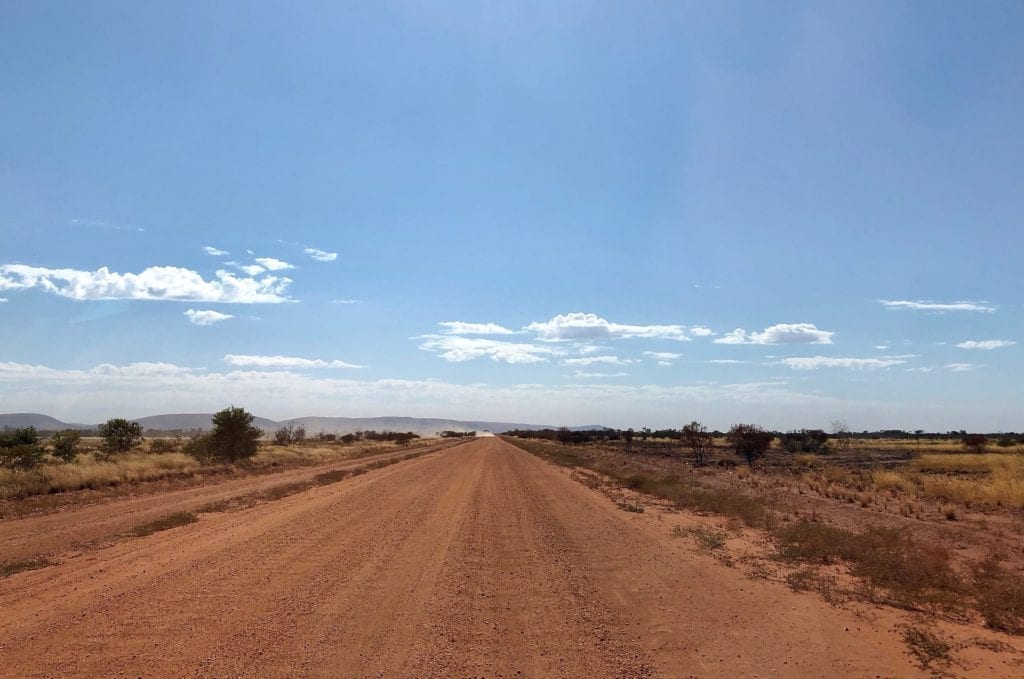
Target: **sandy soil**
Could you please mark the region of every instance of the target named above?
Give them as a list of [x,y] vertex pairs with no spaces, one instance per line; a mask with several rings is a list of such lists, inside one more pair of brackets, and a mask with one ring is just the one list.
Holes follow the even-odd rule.
[[[692,552],[659,514],[622,512],[609,498],[572,480],[571,475],[496,438],[488,437],[240,511],[202,515],[198,523],[89,549],[71,548],[80,532],[87,535],[94,506],[56,516],[13,520],[0,526],[0,540],[18,534],[22,550],[53,553],[62,563],[0,579],[0,667],[4,676],[218,676],[353,676],[768,677],[909,677],[922,675],[893,629],[902,619],[883,609],[873,615],[831,606],[815,595],[794,593],[778,583],[756,580]],[[35,545],[28,522],[47,518],[68,526],[64,531],[40,530]],[[976,676],[1013,676],[1020,667],[977,666]]]

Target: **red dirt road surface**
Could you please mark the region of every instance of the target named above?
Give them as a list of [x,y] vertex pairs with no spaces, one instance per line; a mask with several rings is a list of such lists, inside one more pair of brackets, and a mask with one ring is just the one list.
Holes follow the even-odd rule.
[[[919,676],[921,672],[886,623],[864,619],[809,594],[797,594],[776,583],[757,581],[687,551],[653,513],[630,514],[559,469],[497,438],[485,438],[237,511],[201,514],[197,523],[55,556],[58,564],[0,579],[0,676],[9,677],[124,676],[167,677],[288,676],[375,677],[832,677]],[[19,549],[29,549],[31,540],[21,529]],[[9,521],[6,529],[39,517]],[[44,529],[39,543],[53,544]]]

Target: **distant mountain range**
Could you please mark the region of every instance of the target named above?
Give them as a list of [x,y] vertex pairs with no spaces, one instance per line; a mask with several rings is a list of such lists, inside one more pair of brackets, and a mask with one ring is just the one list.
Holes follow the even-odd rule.
[[[411,432],[424,436],[447,430],[456,431],[488,431],[496,433],[517,429],[528,430],[555,428],[555,425],[545,425],[489,421],[472,421],[430,418],[394,417],[353,418],[345,417],[315,417],[311,416],[278,421],[260,417],[254,418],[254,424],[269,433],[283,426],[293,425],[306,427],[307,435],[314,435],[318,433],[343,434],[359,431],[389,431]],[[211,413],[185,413],[157,415],[135,419],[145,430],[163,432],[211,429]],[[96,424],[67,423],[47,415],[32,413],[9,413],[0,415],[0,428],[16,428],[32,426],[41,431],[55,431],[65,429],[92,430],[98,428]],[[574,430],[604,429],[599,425],[569,427]]]

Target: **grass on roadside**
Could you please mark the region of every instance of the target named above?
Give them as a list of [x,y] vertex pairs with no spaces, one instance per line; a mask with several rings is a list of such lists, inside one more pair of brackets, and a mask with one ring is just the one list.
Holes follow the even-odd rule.
[[33,570],[53,565],[53,562],[44,557],[33,557],[35,558],[21,559],[16,561],[0,562],[0,578],[7,577],[24,571]]
[[129,535],[136,537],[143,537],[154,533],[171,529],[177,527],[194,523],[198,521],[198,517],[193,512],[176,512],[155,520],[136,526],[129,531]]

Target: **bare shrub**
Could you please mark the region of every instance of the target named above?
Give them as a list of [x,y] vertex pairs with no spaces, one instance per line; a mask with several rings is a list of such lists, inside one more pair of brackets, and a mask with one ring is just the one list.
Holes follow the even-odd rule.
[[693,421],[682,428],[682,440],[685,446],[689,448],[693,455],[694,459],[694,463],[698,466],[703,466],[706,462],[707,456],[712,447],[713,440],[713,436],[708,430],[706,426],[697,421]]

